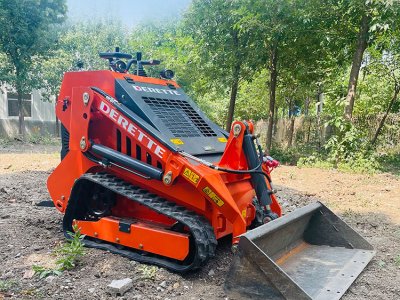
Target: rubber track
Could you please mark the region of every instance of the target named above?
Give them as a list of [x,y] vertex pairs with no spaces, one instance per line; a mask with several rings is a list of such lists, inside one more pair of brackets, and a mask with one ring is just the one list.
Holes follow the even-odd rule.
[[[167,268],[172,271],[183,273],[188,271],[197,269],[204,265],[214,255],[217,244],[213,228],[205,218],[173,202],[167,200],[142,188],[136,187],[121,179],[107,173],[87,173],[80,177],[76,182],[74,187],[79,183],[84,183],[81,181],[91,181],[127,198],[181,223],[188,227],[193,238],[193,243],[189,243],[196,248],[189,251],[193,252],[193,258],[186,264],[165,257],[153,255],[143,255],[133,250],[120,249],[109,243],[100,243],[85,239],[84,242],[86,246],[98,248],[122,255],[134,260],[145,263],[153,264]],[[67,228],[63,228],[66,234]]]

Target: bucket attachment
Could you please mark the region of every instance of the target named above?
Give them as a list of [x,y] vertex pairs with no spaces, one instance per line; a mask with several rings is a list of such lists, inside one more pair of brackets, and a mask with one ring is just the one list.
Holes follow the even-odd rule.
[[238,248],[238,252],[233,261],[225,283],[225,289],[228,295],[233,299],[340,299],[345,292],[374,256],[375,252],[369,243],[337,216],[320,202],[316,202],[241,235]]

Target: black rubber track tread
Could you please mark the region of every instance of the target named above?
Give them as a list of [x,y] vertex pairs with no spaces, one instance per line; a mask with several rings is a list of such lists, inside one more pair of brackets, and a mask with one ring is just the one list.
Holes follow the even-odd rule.
[[[194,241],[194,250],[193,259],[187,264],[183,264],[168,258],[153,255],[149,256],[145,256],[137,252],[123,249],[119,249],[111,243],[98,243],[91,240],[84,239],[85,246],[103,249],[115,253],[122,255],[134,260],[145,263],[154,264],[168,269],[172,271],[182,273],[202,267],[210,258],[214,256],[217,243],[213,228],[205,218],[186,208],[163,198],[144,189],[134,186],[127,182],[113,175],[106,173],[86,173],[79,178],[75,184],[85,180],[93,182],[106,188],[133,201],[137,202],[157,212],[175,220],[183,224],[189,228]],[[64,223],[64,234],[68,237],[69,226]]]

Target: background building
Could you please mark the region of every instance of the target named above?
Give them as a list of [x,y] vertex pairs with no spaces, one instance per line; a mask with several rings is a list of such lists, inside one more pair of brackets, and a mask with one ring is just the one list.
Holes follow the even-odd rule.
[[[54,102],[43,101],[40,93],[38,90],[34,90],[31,94],[24,95],[23,105],[25,114],[25,130],[28,135],[36,134],[47,135],[56,135],[56,120],[54,108]],[[0,88],[0,136],[12,137],[18,135],[18,106],[16,93],[4,86]]]

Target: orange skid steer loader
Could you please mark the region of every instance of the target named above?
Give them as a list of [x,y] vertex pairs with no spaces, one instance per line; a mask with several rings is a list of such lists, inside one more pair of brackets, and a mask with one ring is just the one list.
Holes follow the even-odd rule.
[[110,70],[71,72],[65,73],[56,107],[56,115],[61,122],[62,141],[61,162],[48,179],[48,188],[56,208],[64,214],[63,229],[67,239],[75,224],[85,236],[84,241],[85,246],[107,250],[140,262],[153,264],[181,273],[201,268],[214,255],[218,240],[227,235],[232,235],[232,244],[237,251],[225,284],[226,292],[236,298],[263,299],[339,299],[375,254],[371,245],[320,203],[311,204],[283,217],[271,183],[271,171],[278,164],[270,157],[263,155],[251,122],[234,122],[230,133],[226,132],[208,119],[172,78],[174,73],[169,70],[162,71],[159,78],[148,77],[144,67],[160,64],[155,60],[142,60],[140,51],[134,56],[119,52],[118,47],[115,52],[100,53],[101,58],[108,60]]

